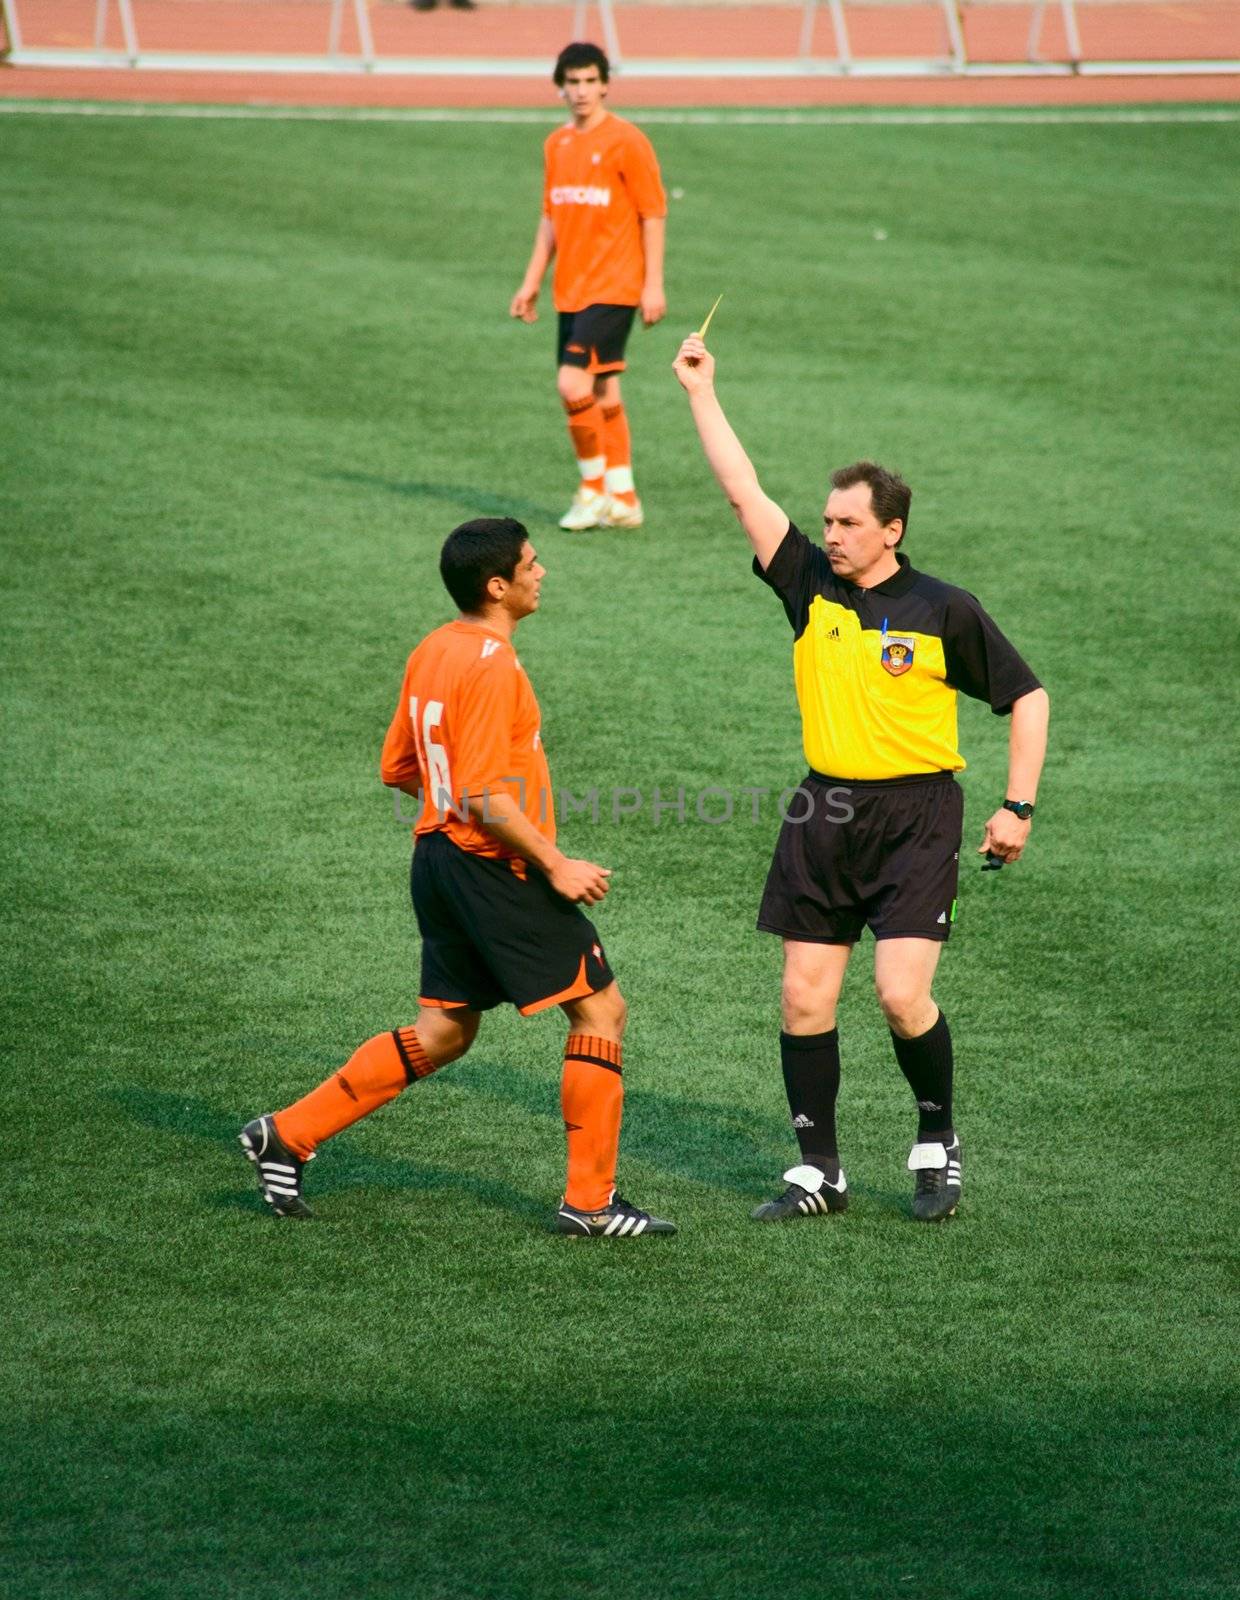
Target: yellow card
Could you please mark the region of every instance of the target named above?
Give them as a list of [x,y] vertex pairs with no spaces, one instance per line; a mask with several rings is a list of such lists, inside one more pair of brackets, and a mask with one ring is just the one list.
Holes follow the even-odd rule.
[[698,337],[704,339],[709,328],[712,319],[723,297],[722,292],[717,298],[697,334]]

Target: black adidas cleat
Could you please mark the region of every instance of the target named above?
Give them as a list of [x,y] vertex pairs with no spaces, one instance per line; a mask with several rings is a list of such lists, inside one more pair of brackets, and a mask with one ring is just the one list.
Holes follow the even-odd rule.
[[840,1213],[848,1208],[846,1176],[840,1168],[835,1181],[829,1181],[822,1170],[812,1165],[802,1165],[790,1169],[783,1176],[788,1185],[783,1194],[756,1207],[751,1213],[751,1219],[763,1222],[777,1222],[802,1217]]
[[650,1215],[630,1204],[614,1193],[610,1205],[596,1213],[583,1212],[563,1201],[555,1219],[554,1231],[576,1237],[635,1238],[642,1235],[674,1235],[678,1230],[672,1222]]
[[912,1211],[914,1220],[931,1222],[944,1220],[954,1214],[961,1196],[962,1188],[961,1148],[958,1137],[953,1134],[951,1143],[946,1145],[942,1142],[920,1142],[915,1144],[908,1159],[908,1169],[916,1174]]
[[248,1123],[239,1134],[239,1141],[248,1159],[257,1164],[260,1193],[277,1217],[310,1218],[314,1215],[301,1196],[301,1180],[305,1162],[290,1152],[280,1139],[271,1116],[264,1115]]

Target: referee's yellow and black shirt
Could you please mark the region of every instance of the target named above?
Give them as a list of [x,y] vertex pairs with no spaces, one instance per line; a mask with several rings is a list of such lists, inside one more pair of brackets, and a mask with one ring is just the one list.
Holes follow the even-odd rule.
[[814,772],[842,780],[879,781],[919,774],[960,771],[966,764],[958,748],[957,692],[988,702],[997,715],[1009,712],[1014,701],[1041,685],[1017,651],[971,593],[917,571],[898,553],[899,572],[873,588],[862,588],[835,576],[824,551],[792,524],[765,572],[755,558],[754,572],[779,595],[794,631],[794,669],[806,760]]

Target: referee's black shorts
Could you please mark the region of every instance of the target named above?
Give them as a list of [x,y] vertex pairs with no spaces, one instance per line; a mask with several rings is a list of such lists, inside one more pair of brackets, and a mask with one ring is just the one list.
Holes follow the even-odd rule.
[[760,930],[805,942],[854,944],[867,925],[877,939],[913,937],[947,941],[954,921],[963,817],[963,793],[950,773],[934,773],[881,781],[841,780],[811,772],[790,799],[764,890],[757,925]]
[[411,866],[411,893],[422,940],[420,1004],[431,1007],[485,1010],[509,1001],[525,1016],[600,991],[614,980],[595,926],[576,906],[557,894],[539,871],[463,851],[440,830],[417,838]]

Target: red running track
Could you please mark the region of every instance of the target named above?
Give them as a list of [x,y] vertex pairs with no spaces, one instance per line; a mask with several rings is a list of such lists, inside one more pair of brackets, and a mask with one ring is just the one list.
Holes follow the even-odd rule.
[[[7,67],[0,70],[0,97],[348,107],[554,107],[551,85],[533,78],[391,76]],[[854,79],[803,77],[772,79],[639,78],[617,83],[616,103],[632,106],[893,106],[1070,105],[1240,100],[1240,75],[1209,74],[1166,77]],[[326,52],[329,6],[319,0],[132,0],[140,44],[146,50],[320,56]],[[471,13],[444,9],[422,14],[389,2],[369,8],[378,56],[544,58],[549,63],[570,34],[571,7],[486,5]],[[623,6],[615,12],[623,51],[644,58],[794,58],[799,47],[800,6]],[[1187,4],[1080,4],[1077,9],[1086,60],[1240,59],[1240,0],[1194,0]],[[947,47],[938,8],[925,5],[847,6],[854,57],[940,57]],[[970,5],[963,8],[969,60],[997,62],[1025,60],[1031,7]],[[17,0],[24,45],[91,48],[94,35],[94,0]],[[1052,57],[1064,51],[1058,10],[1049,9],[1043,33],[1042,50]],[[829,17],[820,10],[813,48],[826,59],[834,54]],[[119,49],[121,29],[112,6],[107,44]],[[357,50],[352,20],[346,18],[343,48]],[[601,37],[593,7],[587,36]]]

